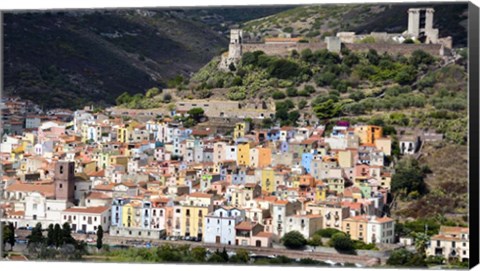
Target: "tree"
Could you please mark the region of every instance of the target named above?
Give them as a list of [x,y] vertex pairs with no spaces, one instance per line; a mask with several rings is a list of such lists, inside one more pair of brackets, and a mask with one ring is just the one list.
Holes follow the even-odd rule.
[[298,104],[298,109],[300,109],[300,110],[305,108],[308,103],[305,99],[303,99],[299,101]]
[[417,254],[415,254],[403,248],[393,251],[387,261],[387,265],[399,267],[415,267],[417,268],[426,266],[425,258],[421,255]]
[[54,229],[54,244],[56,248],[57,248],[63,245],[64,243],[63,233],[61,228],[59,224],[55,224]]
[[147,90],[145,97],[148,98],[152,98],[160,93],[160,90],[156,87],[154,87]]
[[342,233],[335,233],[332,237],[330,241],[330,245],[334,247],[337,251],[341,252],[345,252],[349,253],[354,251],[354,244],[349,235],[344,234],[346,233],[340,232]]
[[71,234],[72,230],[69,223],[67,222],[65,222],[62,226],[62,237],[65,244],[76,244],[76,240],[73,238]]
[[392,181],[391,188],[393,193],[402,191],[404,195],[408,195],[411,191],[418,191],[422,195],[426,193],[426,186],[424,182],[424,173],[417,160],[410,157],[406,157],[399,161],[395,168],[395,173],[392,177]]
[[286,91],[287,92],[287,96],[290,97],[296,97],[298,94],[298,92],[296,88],[292,87],[288,87]]
[[202,108],[196,107],[191,109],[187,112],[189,116],[193,119],[198,122],[204,115],[204,110]]
[[429,54],[422,50],[415,50],[410,57],[409,61],[411,64],[412,65],[416,67],[423,64],[426,65],[432,64],[433,63],[435,59]]
[[331,99],[330,99],[325,102],[315,105],[313,109],[316,115],[319,119],[329,119],[338,116],[339,114],[342,110],[343,105],[340,103],[336,103]]
[[281,91],[275,91],[274,93],[273,91],[272,98],[276,100],[283,99],[286,97],[285,93]]
[[334,234],[338,233],[342,233],[342,232],[336,229],[332,228],[326,228],[324,229],[323,229],[316,231],[314,235],[318,235],[325,238],[331,238]]
[[28,245],[32,244],[33,245],[43,243],[45,238],[44,237],[42,231],[42,226],[40,222],[36,224],[36,225],[32,230],[30,235],[27,237],[28,241]]
[[296,231],[291,231],[287,233],[286,233],[282,239],[284,246],[288,248],[289,249],[298,249],[302,248],[307,244],[307,240],[305,238],[300,232]]
[[416,69],[412,66],[408,65],[401,68],[400,70],[395,76],[394,80],[398,83],[402,85],[405,85],[413,83],[416,78],[416,73],[417,73]]
[[191,253],[194,260],[198,262],[205,262],[205,260],[207,253],[206,249],[203,247],[194,247],[196,248],[192,248]]
[[295,110],[288,113],[288,120],[294,124],[295,124],[298,119],[300,118],[300,115],[299,111]]
[[225,262],[228,262],[229,258],[229,256],[227,252],[225,247],[224,247],[221,254],[220,255],[224,258]]
[[426,234],[422,232],[416,232],[415,234],[414,232],[415,244],[415,245],[417,252],[425,256],[426,255],[426,251],[428,244],[430,241],[430,237]]
[[321,246],[323,244],[322,241],[321,237],[322,236],[314,234],[316,235],[314,235],[308,240],[307,244],[310,246],[314,247],[314,248],[318,246]]
[[7,228],[9,231],[9,235],[7,237],[7,242],[9,243],[11,251],[13,248],[16,242],[15,235],[15,228],[13,224],[14,223],[9,222]]
[[101,225],[100,225],[97,230],[97,236],[96,245],[97,249],[101,249],[103,245],[103,229]]
[[250,261],[250,257],[248,251],[244,249],[239,249],[235,252],[237,253],[230,258],[230,262],[237,263],[247,263]]
[[54,233],[54,226],[53,224],[49,224],[47,231],[47,246],[50,246],[54,245],[55,240]]
[[130,102],[132,98],[128,92],[123,92],[118,98],[117,96],[116,103],[118,105],[126,104]]
[[162,99],[164,103],[169,103],[172,99],[172,95],[168,93],[166,93],[163,95],[163,99]]

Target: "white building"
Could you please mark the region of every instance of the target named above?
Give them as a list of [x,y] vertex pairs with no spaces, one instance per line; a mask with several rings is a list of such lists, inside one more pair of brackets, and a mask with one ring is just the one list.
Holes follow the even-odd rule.
[[245,211],[240,209],[234,208],[220,207],[220,208],[211,213],[204,218],[204,224],[206,225],[205,232],[204,242],[209,243],[213,243],[231,245],[235,244],[235,238],[236,234],[235,227],[239,222],[244,221],[245,217]]
[[390,243],[390,244],[394,243],[394,224],[395,224],[394,220],[388,217],[384,217],[380,218],[379,217],[371,216],[367,224],[367,238],[366,243]]
[[453,227],[441,226],[440,230],[438,235],[432,236],[430,243],[426,251],[427,256],[441,256],[445,258],[445,259],[456,258],[462,261],[469,261],[469,228],[463,227]]
[[61,212],[61,224],[67,222],[70,224],[73,231],[77,231],[81,230],[85,232],[96,232],[99,226],[101,225],[104,231],[108,231],[111,223],[111,210],[109,206],[100,206],[98,207],[75,207],[69,208]]
[[316,215],[310,214],[308,215],[295,215],[287,217],[286,228],[286,232],[295,231],[299,232],[307,239],[311,237],[318,230],[322,229],[322,215]]

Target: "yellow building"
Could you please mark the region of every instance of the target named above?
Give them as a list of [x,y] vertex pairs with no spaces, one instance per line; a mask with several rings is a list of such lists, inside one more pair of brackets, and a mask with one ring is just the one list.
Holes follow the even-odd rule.
[[360,143],[365,144],[374,144],[376,139],[382,138],[383,134],[383,128],[379,126],[369,125],[361,125],[363,126],[358,126],[354,128],[354,134],[358,136],[360,140]]
[[262,192],[264,192],[271,193],[275,191],[276,187],[274,179],[275,179],[275,172],[272,168],[268,167],[261,170],[261,180]]
[[326,199],[327,186],[321,181],[319,180],[320,181],[316,181],[315,199],[315,201],[319,202],[320,201],[325,201]]
[[343,168],[350,168],[354,166],[354,156],[352,151],[348,150],[342,150],[338,152],[338,162],[340,167]]
[[377,149],[383,152],[386,156],[390,156],[391,154],[391,148],[392,142],[390,138],[387,138],[383,137],[375,140],[375,145]]
[[128,167],[128,157],[126,156],[114,155],[116,156],[110,156],[110,161],[109,165],[122,165],[126,170]]
[[199,192],[189,194],[186,198],[185,201],[181,202],[181,214],[180,227],[182,236],[189,236],[201,238],[204,236],[205,230],[203,223],[204,216],[213,211],[213,195]]
[[235,141],[236,140],[243,137],[248,133],[250,126],[248,122],[240,122],[235,125],[233,137]]
[[270,165],[271,163],[271,149],[269,148],[260,147],[262,148],[257,148],[258,150],[258,163],[257,167],[265,167]]
[[122,223],[123,227],[141,227],[141,214],[140,210],[141,205],[140,202],[132,201],[122,206]]
[[354,240],[366,241],[367,235],[367,229],[368,219],[364,216],[354,216],[356,217],[351,217],[347,218],[342,221],[342,231],[350,235],[351,239]]
[[98,156],[97,166],[101,169],[106,169],[110,164],[110,153],[99,153]]
[[247,166],[250,165],[250,153],[251,143],[249,142],[242,142],[237,144],[237,164],[239,165],[243,165]]

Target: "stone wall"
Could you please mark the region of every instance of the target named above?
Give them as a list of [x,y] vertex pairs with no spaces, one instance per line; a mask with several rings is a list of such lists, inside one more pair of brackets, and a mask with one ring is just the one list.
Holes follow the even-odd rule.
[[443,56],[443,49],[441,44],[385,44],[379,43],[365,44],[345,43],[344,46],[350,50],[355,52],[368,51],[369,49],[373,49],[377,51],[377,53],[382,54],[386,52],[392,55],[398,55],[396,54],[405,55],[409,55],[417,50],[422,50],[434,56]]
[[265,52],[268,55],[286,56],[290,55],[291,51],[295,50],[300,53],[303,50],[309,48],[313,51],[322,49],[326,49],[326,43],[322,42],[315,43],[296,43],[274,44],[266,44],[262,43],[254,44],[256,43],[244,44],[242,46],[242,53],[248,52],[261,51]]
[[[345,47],[352,51],[358,52],[367,51],[370,49],[375,49],[380,54],[386,52],[392,55],[402,54],[403,55],[409,55],[416,50],[422,50],[434,56],[443,56],[444,53],[441,44],[399,44],[377,43],[368,44],[342,43]],[[292,50],[296,50],[299,52],[308,48],[314,51],[327,48],[327,44],[323,42],[318,42],[314,43],[269,44],[260,43],[256,44],[242,44],[242,52],[262,51],[269,55],[286,56],[290,54]]]

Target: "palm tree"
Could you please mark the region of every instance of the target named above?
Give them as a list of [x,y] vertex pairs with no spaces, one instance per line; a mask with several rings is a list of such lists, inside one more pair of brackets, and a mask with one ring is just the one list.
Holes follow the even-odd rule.
[[418,233],[414,233],[415,243],[415,245],[417,252],[423,254],[421,255],[425,255],[426,254],[426,250],[430,241],[430,236],[429,236],[425,233],[420,233],[416,232]]

